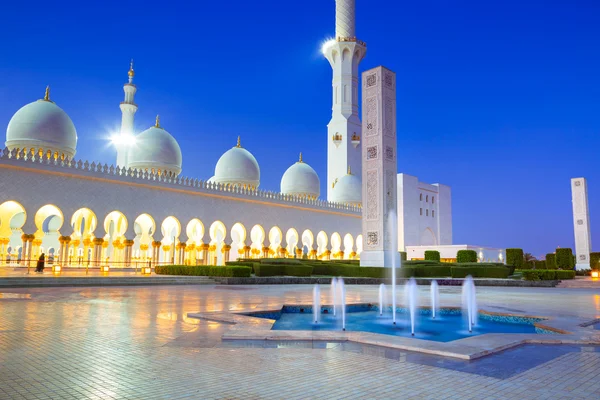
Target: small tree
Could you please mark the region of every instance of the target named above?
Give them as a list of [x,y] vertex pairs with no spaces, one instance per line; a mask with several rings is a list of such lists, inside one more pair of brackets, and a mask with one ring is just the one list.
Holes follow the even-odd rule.
[[424,254],[424,259],[427,260],[440,262],[440,253],[439,251],[431,250],[426,250]]
[[457,253],[457,262],[460,263],[475,263],[478,261],[477,258],[477,252],[474,250],[459,250]]
[[510,248],[506,250],[506,264],[513,266],[517,269],[521,269],[525,262],[524,254],[522,249],[518,248]]
[[556,250],[556,256],[555,260],[557,268],[565,270],[570,270],[574,269],[575,264],[575,260],[572,251],[572,249],[568,248],[560,248]]
[[590,266],[592,270],[600,270],[600,252],[591,252],[590,255]]
[[550,254],[546,254],[546,268],[549,269],[557,269],[556,262],[556,255],[553,253],[548,253]]

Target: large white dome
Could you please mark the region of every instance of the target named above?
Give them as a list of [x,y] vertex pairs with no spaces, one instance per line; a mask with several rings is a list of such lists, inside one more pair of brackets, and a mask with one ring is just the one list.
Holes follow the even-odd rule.
[[10,149],[16,148],[21,149],[43,149],[44,153],[48,151],[71,158],[76,154],[77,134],[74,124],[67,114],[53,102],[49,100],[49,90],[47,89],[45,99],[27,104],[15,113],[8,124],[5,145]]
[[320,194],[320,181],[318,176],[314,169],[302,161],[302,155],[300,155],[300,160],[288,168],[281,179],[281,193],[291,195],[302,197],[318,198]]
[[157,119],[157,125],[144,131],[135,137],[135,142],[130,149],[128,155],[128,167],[134,169],[138,169],[151,171],[165,173],[171,173],[175,175],[179,175],[182,169],[182,154],[176,139],[160,126]]
[[214,182],[238,186],[254,188],[258,187],[260,183],[260,168],[254,156],[248,151],[240,146],[240,142],[238,137],[238,145],[229,150],[222,155],[216,164],[214,177],[210,179]]
[[357,205],[362,203],[362,183],[360,178],[350,173],[350,170],[349,173],[343,177],[339,178],[333,189],[331,201],[346,204]]

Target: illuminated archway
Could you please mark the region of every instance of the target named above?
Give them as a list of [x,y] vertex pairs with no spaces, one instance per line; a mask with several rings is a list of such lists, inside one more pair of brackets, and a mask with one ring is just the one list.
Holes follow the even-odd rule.
[[[106,233],[104,237],[103,250],[101,258],[101,263],[105,263],[118,267],[124,262],[124,257],[125,239],[124,235],[127,230],[128,224],[127,219],[122,212],[116,210],[109,213],[104,220],[104,229]],[[90,259],[92,251],[93,245],[84,241],[84,262]]]
[[331,250],[333,258],[339,258],[340,256],[342,242],[341,237],[338,232],[334,232],[331,236]]
[[186,228],[186,232],[188,239],[186,243],[186,251],[184,256],[186,264],[193,265],[198,265],[201,261],[201,256],[203,241],[205,230],[203,223],[197,218],[193,218],[188,224]]
[[6,201],[0,205],[0,257],[9,264],[17,261],[20,257],[22,242],[21,237],[23,233],[22,228],[26,221],[27,216],[25,208],[19,203],[15,201]]
[[253,258],[260,258],[262,253],[262,249],[264,245],[264,241],[266,236],[263,227],[260,225],[255,225],[251,230],[250,234],[251,242],[252,242],[251,247],[251,254]]
[[363,238],[362,234],[361,234],[357,236],[356,241],[356,249],[357,257],[359,257],[363,250]]
[[328,237],[326,233],[324,231],[320,231],[317,236],[317,252],[318,256],[322,256],[327,250],[328,241]]
[[347,233],[344,237],[343,241],[344,247],[344,259],[349,259],[353,258],[353,254],[354,240],[351,234]]
[[35,234],[36,238],[33,242],[32,253],[32,257],[34,260],[38,258],[42,252],[42,248],[47,249],[51,247],[55,249],[60,247],[59,239],[60,235],[59,231],[64,222],[64,217],[62,211],[56,206],[52,204],[47,204],[40,208],[35,215],[34,220],[37,230]]
[[89,239],[93,234],[97,226],[98,222],[96,215],[93,211],[87,208],[81,208],[74,213],[71,219],[71,223],[70,224],[73,231],[72,237],[76,239]]
[[179,237],[181,233],[181,225],[178,219],[173,216],[169,216],[161,223],[162,245],[159,260],[164,263],[174,263],[176,259],[176,247],[179,241]]
[[280,228],[275,226],[270,229],[268,237],[269,241],[269,249],[270,247],[269,255],[272,257],[277,257],[278,253],[282,240],[282,232]]
[[215,221],[210,227],[209,231],[209,235],[211,240],[210,244],[209,263],[212,265],[224,265],[223,249],[224,241],[227,232],[226,227],[224,223],[220,221]]
[[289,255],[295,257],[296,255],[296,249],[299,241],[299,237],[298,232],[293,228],[291,228],[287,231],[286,236],[286,242],[287,246],[286,248]]
[[314,238],[313,232],[307,229],[302,234],[302,238],[303,254],[307,256],[309,256],[312,250],[313,250]]
[[235,260],[238,258],[243,257],[246,237],[246,230],[242,223],[237,223],[232,226],[231,232],[231,239],[232,241],[230,253],[230,260]]
[[156,224],[151,215],[144,213],[137,217],[134,222],[134,234],[135,232],[134,243],[132,249],[132,263],[146,263],[150,259],[152,252],[152,243],[154,239],[153,237],[156,230]]

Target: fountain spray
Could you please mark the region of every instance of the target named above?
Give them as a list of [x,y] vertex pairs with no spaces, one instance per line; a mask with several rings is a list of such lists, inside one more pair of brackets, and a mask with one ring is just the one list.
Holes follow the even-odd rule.
[[385,302],[385,293],[386,287],[385,289],[385,284],[381,283],[379,287],[379,307],[380,315],[381,317],[383,313],[383,309]]
[[330,289],[332,301],[333,309],[333,313],[334,317],[336,316],[337,300],[337,278],[333,277],[331,281],[331,285]]
[[414,336],[415,334],[415,323],[417,303],[417,295],[418,297],[416,280],[414,278],[410,278],[410,280],[406,283],[405,288],[405,299],[408,306],[410,318],[411,328],[411,335]]
[[313,289],[313,318],[315,323],[319,322],[320,313],[321,309],[320,302],[320,288],[318,284],[315,284],[315,285]]
[[437,310],[439,309],[439,286],[436,280],[432,280],[430,289],[431,295],[431,300],[432,318],[435,319],[436,317]]

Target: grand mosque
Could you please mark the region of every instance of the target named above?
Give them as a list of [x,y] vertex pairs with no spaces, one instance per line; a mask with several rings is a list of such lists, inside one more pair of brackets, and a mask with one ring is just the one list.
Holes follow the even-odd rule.
[[[23,264],[45,252],[53,262],[66,266],[105,265],[128,267],[138,262],[220,265],[237,257],[306,257],[320,259],[358,259],[363,249],[361,230],[362,206],[361,152],[362,144],[358,100],[360,88],[358,66],[366,54],[366,44],[357,39],[355,32],[355,0],[336,0],[336,38],[324,44],[323,53],[333,69],[332,117],[327,130],[327,194],[320,194],[320,175],[299,155],[298,161],[282,172],[280,191],[267,191],[260,188],[260,165],[251,152],[252,146],[239,140],[219,158],[213,173],[206,173],[202,179],[183,175],[184,160],[178,142],[157,117],[152,126],[142,132],[135,132],[136,97],[135,70],[131,62],[120,108],[122,115],[120,133],[112,139],[118,149],[115,163],[111,165],[77,159],[78,132],[67,113],[54,102],[49,87],[42,98],[19,108],[8,123],[5,146],[0,155],[0,255],[2,262]],[[450,187],[422,183],[415,177],[398,173],[398,246],[400,250],[452,247],[452,231]],[[496,252],[491,258],[503,257]]]

